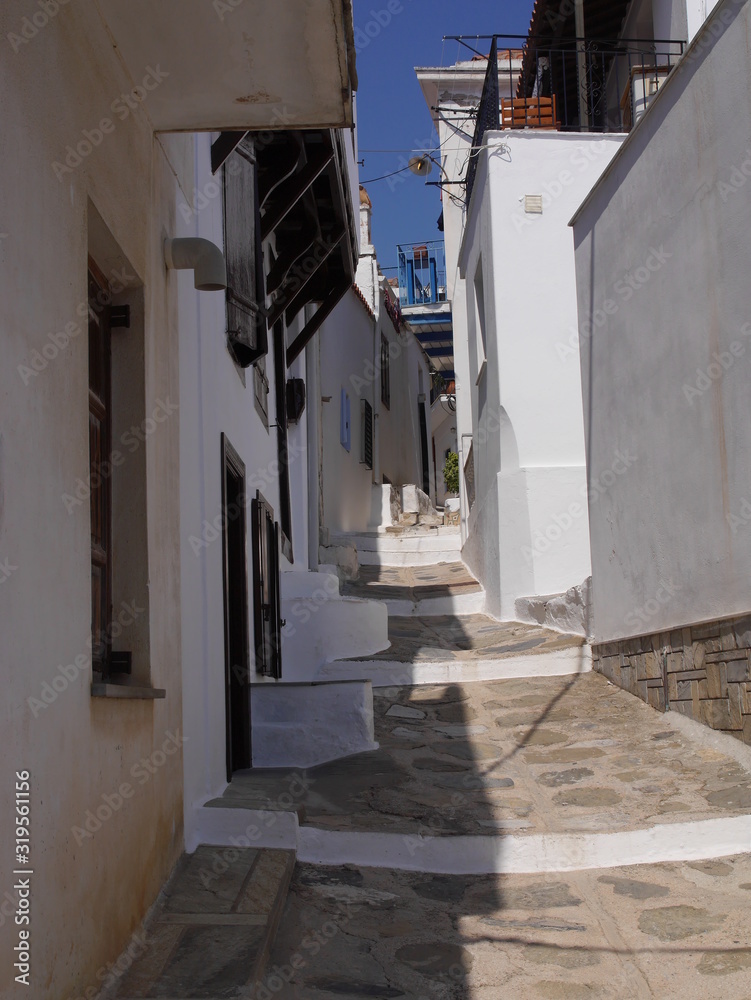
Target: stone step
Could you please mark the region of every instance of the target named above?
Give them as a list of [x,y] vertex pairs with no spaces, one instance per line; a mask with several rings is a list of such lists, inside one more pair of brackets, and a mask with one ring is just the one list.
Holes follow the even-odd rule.
[[359,567],[358,577],[348,581],[342,587],[343,594],[363,599],[380,601],[386,604],[389,616],[424,616],[470,614],[482,613],[485,609],[485,592],[477,581],[471,576],[462,563],[444,563],[436,565],[412,567],[397,567],[368,565]]
[[235,847],[236,843],[250,843],[236,838],[218,846],[200,845],[193,854],[183,856],[145,924],[143,933],[148,945],[142,957],[128,961],[130,967],[119,983],[112,1000],[132,1000],[143,997],[168,997],[172,1000],[192,1000],[196,997],[230,996],[252,994],[264,975],[280,922],[295,865],[295,850]]
[[746,853],[751,836],[751,749],[672,712],[663,716],[593,673],[571,678],[543,678],[482,683],[381,689],[375,696],[377,750],[306,770],[249,771],[235,777],[224,795],[201,810],[200,828],[212,828],[211,838],[248,836],[262,843],[296,849],[298,860],[321,864],[351,864],[430,872],[460,873],[569,871],[671,861],[695,861]]
[[444,614],[432,616],[389,616],[389,648],[368,657],[333,660],[322,667],[318,675],[319,680],[368,679],[375,688],[399,685],[424,685],[499,680],[510,678],[558,676],[591,671],[591,649],[580,636],[566,635],[536,626],[513,622],[499,622],[483,614]]

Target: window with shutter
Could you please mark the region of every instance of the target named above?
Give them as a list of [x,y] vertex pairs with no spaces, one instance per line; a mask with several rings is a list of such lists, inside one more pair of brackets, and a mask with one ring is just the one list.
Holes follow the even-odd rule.
[[266,354],[268,341],[266,319],[257,166],[253,139],[246,135],[224,165],[224,207],[225,253],[228,283],[226,294],[228,345],[234,358],[241,367],[246,368]]

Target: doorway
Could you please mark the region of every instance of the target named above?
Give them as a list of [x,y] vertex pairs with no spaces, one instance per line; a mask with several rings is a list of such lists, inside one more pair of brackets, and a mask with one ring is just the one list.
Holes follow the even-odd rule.
[[245,466],[223,433],[222,436],[222,478],[223,557],[225,661],[226,727],[226,752],[227,780],[231,781],[234,771],[251,767],[251,725],[248,597],[246,553]]

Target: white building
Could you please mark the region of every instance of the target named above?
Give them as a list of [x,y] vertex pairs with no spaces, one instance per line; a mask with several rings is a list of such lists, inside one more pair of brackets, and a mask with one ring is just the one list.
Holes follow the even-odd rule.
[[[430,405],[431,363],[404,318],[399,299],[380,269],[371,237],[372,204],[366,191],[361,187],[359,200],[361,249],[355,285],[323,326],[317,345],[312,347],[319,374],[321,407],[320,455],[322,508],[319,513],[322,538],[321,562],[328,563],[342,559],[340,536],[391,524],[391,486],[398,492],[403,485],[424,486],[424,461],[430,459],[431,423]],[[430,467],[426,493],[433,497],[433,473]]]
[[[14,815],[13,770],[29,785],[33,887],[31,993],[43,999],[92,994],[139,924],[185,846],[184,815],[240,761],[248,727],[235,727],[243,685],[242,660],[225,657],[225,622],[231,652],[253,633],[251,551],[213,536],[236,539],[241,518],[217,517],[237,497],[244,464],[247,492],[259,489],[282,521],[285,507],[273,477],[261,478],[277,455],[275,363],[286,360],[272,341],[267,361],[269,433],[255,410],[256,380],[252,369],[238,370],[227,350],[227,330],[233,330],[237,355],[259,348],[246,304],[257,272],[248,267],[238,276],[237,244],[225,240],[222,174],[211,175],[211,139],[221,139],[214,157],[231,162],[229,131],[259,133],[259,157],[296,156],[288,173],[298,194],[305,165],[321,167],[304,210],[277,188],[264,208],[267,283],[273,275],[278,297],[249,303],[291,313],[281,325],[288,352],[332,287],[343,294],[356,262],[356,226],[348,190],[354,157],[350,129],[355,81],[350,3],[239,5],[186,2],[179,5],[104,0],[101,4],[4,4],[0,18],[3,37],[0,280],[3,337],[0,534],[0,623],[5,681],[3,755],[11,770],[0,792],[0,811]],[[295,251],[283,218],[270,217],[272,207],[318,219],[326,267],[296,313],[282,254]],[[2,834],[2,924],[0,994],[26,988],[15,958],[13,827]],[[303,474],[290,464],[291,554],[307,569]],[[224,249],[234,295],[195,290],[190,272],[180,275],[173,266],[191,262],[197,284],[216,289],[224,284]],[[175,244],[166,258],[165,239],[203,237],[213,244]],[[290,450],[303,446],[305,427],[289,431]],[[293,376],[305,366],[300,354],[286,357]],[[252,177],[253,166],[246,157],[234,179]],[[244,253],[252,260],[257,244],[249,231]],[[243,616],[241,579],[245,563],[248,579]],[[302,130],[300,140],[283,140],[289,129]],[[251,188],[241,204],[258,208]],[[318,232],[307,231],[314,258]]]
[[[748,658],[751,644],[748,575],[751,544],[749,357],[751,349],[751,302],[748,279],[751,168],[748,40],[751,27],[751,5],[745,0],[722,0],[693,42],[574,219],[582,373],[589,472],[593,583],[595,664],[613,680],[659,708],[679,711],[751,743]],[[628,469],[612,471],[618,453],[629,455]]]
[[[502,619],[513,619],[524,613],[515,604],[522,598],[560,593],[582,584],[590,573],[583,422],[576,342],[576,307],[573,242],[566,222],[611,159],[623,136],[545,131],[535,128],[484,132],[481,151],[470,160],[472,117],[486,86],[485,61],[475,60],[448,68],[418,69],[417,74],[433,116],[441,144],[448,295],[453,306],[456,379],[456,426],[462,482],[463,559],[486,589],[488,612]],[[521,52],[505,51],[498,56],[499,99],[509,102],[522,69]],[[463,181],[470,161],[476,171],[469,206],[465,202]]]

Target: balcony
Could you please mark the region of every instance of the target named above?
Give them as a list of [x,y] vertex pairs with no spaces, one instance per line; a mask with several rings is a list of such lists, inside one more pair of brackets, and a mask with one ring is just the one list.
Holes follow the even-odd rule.
[[430,241],[426,243],[413,245],[398,245],[398,270],[400,303],[402,307],[432,304],[446,301],[446,273],[444,245],[442,241]]
[[[499,39],[518,43],[519,36],[496,36],[492,40],[482,95],[478,110],[472,145],[474,151],[481,149],[485,132],[507,129],[538,129],[587,132],[628,132],[638,122],[651,100],[683,54],[685,43],[679,40],[564,38],[553,41],[530,36],[526,38],[514,98],[504,98],[499,95],[498,70],[518,59],[518,48],[498,48]],[[470,157],[467,174],[467,201],[471,196],[477,168],[477,152]]]
[[352,92],[356,89],[355,55],[351,0],[275,0],[274,4],[237,0],[100,0],[98,7],[133,83],[148,94],[144,106],[156,131],[280,130],[351,126],[353,122]]

